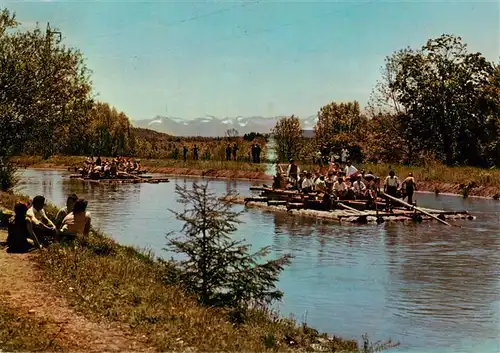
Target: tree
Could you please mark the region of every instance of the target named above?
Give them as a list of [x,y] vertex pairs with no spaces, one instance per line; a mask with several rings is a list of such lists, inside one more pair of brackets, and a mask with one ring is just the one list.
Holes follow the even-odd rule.
[[242,309],[246,309],[250,303],[265,305],[281,298],[283,293],[275,289],[275,284],[281,271],[290,261],[290,255],[285,255],[275,260],[265,261],[259,261],[270,252],[268,247],[261,249],[254,253],[249,253],[249,245],[231,239],[230,234],[236,230],[236,225],[240,223],[238,219],[240,213],[232,211],[232,201],[235,193],[230,192],[224,197],[224,201],[219,200],[215,194],[209,191],[208,182],[202,185],[193,182],[192,188],[176,185],[176,190],[181,204],[185,205],[185,209],[181,212],[172,211],[178,219],[184,222],[182,230],[184,237],[173,237],[170,233],[167,249],[184,255],[188,258],[179,262],[179,280],[189,292],[196,293],[201,304],[213,306],[223,306]]
[[2,10],[0,17],[0,88],[0,111],[8,113],[1,116],[2,125],[8,125],[16,129],[14,145],[22,146],[25,151],[48,155],[65,147],[69,135],[78,135],[88,121],[88,113],[92,107],[91,88],[89,72],[84,64],[83,57],[79,51],[67,48],[62,44],[60,34],[47,26],[45,33],[39,28],[28,31],[16,31],[17,23],[8,10]]
[[237,137],[239,136],[239,132],[234,128],[231,128],[226,130],[225,134],[228,139],[232,139]]
[[359,103],[355,100],[354,102],[340,103],[333,102],[322,107],[318,113],[318,120],[315,129],[315,135],[317,143],[323,145],[334,143],[341,144],[354,144],[358,142],[362,130],[367,119],[360,113]]
[[279,120],[272,131],[274,139],[276,143],[276,153],[280,161],[286,161],[291,158],[297,158],[299,154],[302,144],[302,130],[300,120],[293,115],[290,117],[284,117]]
[[500,108],[488,91],[491,86],[491,78],[495,71],[495,65],[489,62],[479,53],[468,53],[467,48],[460,38],[450,35],[443,35],[438,38],[429,40],[420,50],[408,50],[394,54],[392,61],[398,62],[395,78],[388,86],[396,101],[407,115],[402,121],[402,127],[411,139],[410,143],[420,150],[425,148],[434,152],[437,157],[449,165],[457,163],[484,165],[487,148],[498,141],[497,119]]

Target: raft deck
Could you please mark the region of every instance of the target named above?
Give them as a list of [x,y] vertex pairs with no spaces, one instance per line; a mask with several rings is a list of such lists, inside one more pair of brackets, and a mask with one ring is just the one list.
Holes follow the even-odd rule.
[[[362,211],[358,210],[340,209],[336,209],[329,211],[309,209],[300,207],[300,204],[289,203],[283,204],[282,201],[269,200],[264,197],[237,197],[232,200],[237,204],[243,204],[247,207],[258,208],[268,211],[275,212],[281,212],[297,216],[327,220],[342,223],[363,223],[404,222],[417,222],[433,220],[433,218],[425,215],[416,211],[403,208],[394,208],[392,212],[385,211],[367,210]],[[465,219],[472,220],[476,218],[465,211],[449,211],[426,208],[419,208],[443,220],[450,220]],[[344,204],[344,201],[339,202]]]
[[103,178],[95,179],[83,177],[79,174],[70,175],[70,178],[73,179],[90,182],[99,183],[117,184],[126,183],[162,183],[171,181],[167,178],[154,178],[150,176],[146,176],[133,178]]

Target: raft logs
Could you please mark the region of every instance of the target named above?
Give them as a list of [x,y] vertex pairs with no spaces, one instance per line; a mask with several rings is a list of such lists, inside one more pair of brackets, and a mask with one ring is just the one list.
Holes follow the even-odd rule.
[[[432,218],[425,215],[418,214],[413,211],[404,209],[395,209],[392,213],[381,211],[367,210],[361,211],[357,211],[346,209],[337,209],[330,211],[317,210],[305,208],[304,203],[297,200],[270,200],[266,197],[258,196],[260,197],[238,197],[234,199],[234,203],[243,204],[248,207],[253,207],[278,212],[286,212],[294,215],[334,221],[340,222],[359,223],[406,222],[404,221],[417,222],[425,220],[432,220]],[[424,209],[433,215],[443,219],[453,220],[454,219],[467,219],[471,220],[475,218],[466,211],[448,211],[428,209]]]
[[97,183],[107,183],[111,184],[130,183],[160,183],[169,182],[170,180],[166,178],[147,178],[143,177],[131,178],[103,178],[97,179],[87,178],[83,178],[79,175],[71,175],[70,178],[85,181]]

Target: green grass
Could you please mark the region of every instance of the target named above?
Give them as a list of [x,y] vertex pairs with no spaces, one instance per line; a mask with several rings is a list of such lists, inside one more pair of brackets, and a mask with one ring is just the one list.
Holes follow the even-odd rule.
[[[263,164],[257,164],[237,161],[201,160],[196,161],[189,159],[185,162],[181,159],[140,159],[143,167],[147,169],[157,170],[165,168],[185,168],[204,171],[215,170],[253,172],[265,172],[267,167]],[[12,159],[18,165],[24,167],[38,167],[42,166],[49,167],[78,167],[83,166],[85,156],[52,156],[44,161],[42,157],[34,156],[17,156]],[[105,159],[112,157],[101,157]]]
[[[202,351],[287,351],[291,349],[307,349],[313,344],[320,342],[331,351],[358,352],[357,340],[336,338],[326,341],[326,334],[322,334],[306,325],[298,325],[294,320],[282,318],[266,309],[250,311],[245,323],[238,325],[232,323],[230,319],[231,314],[228,310],[203,307],[197,304],[196,300],[185,293],[180,286],[165,284],[164,278],[174,270],[170,263],[156,260],[147,252],[120,245],[99,232],[92,231],[89,238],[70,245],[55,244],[48,247],[47,251],[38,252],[36,260],[46,279],[56,286],[61,294],[82,313],[91,318],[125,323],[136,333],[147,337],[150,344],[162,351],[183,349],[190,347]],[[0,205],[10,209],[19,198],[26,201],[26,197],[0,193]],[[55,208],[48,206],[48,216],[54,215]],[[291,346],[287,343],[290,339],[296,342]]]

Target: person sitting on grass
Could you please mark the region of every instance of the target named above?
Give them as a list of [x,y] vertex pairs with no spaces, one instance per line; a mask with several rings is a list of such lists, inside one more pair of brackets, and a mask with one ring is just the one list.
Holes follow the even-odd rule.
[[33,198],[32,207],[29,208],[27,212],[27,216],[30,220],[33,226],[33,229],[39,237],[40,240],[44,241],[47,237],[56,238],[57,236],[57,229],[53,222],[48,218],[46,214],[44,209],[45,203],[45,197],[38,195]]
[[28,207],[23,203],[17,203],[14,208],[14,217],[11,218],[8,225],[8,234],[7,238],[8,252],[13,253],[24,253],[36,248],[40,249],[42,247],[36,235],[33,230],[32,224],[27,216]]
[[78,199],[77,195],[76,194],[72,194],[67,197],[66,205],[65,207],[60,209],[56,216],[55,221],[55,226],[56,226],[58,230],[61,226],[64,219],[72,210],[75,203]]
[[90,213],[86,211],[87,206],[87,202],[83,199],[78,199],[74,204],[72,212],[67,215],[64,219],[62,223],[61,231],[63,235],[83,236],[85,237],[89,235],[91,224],[91,218]]

